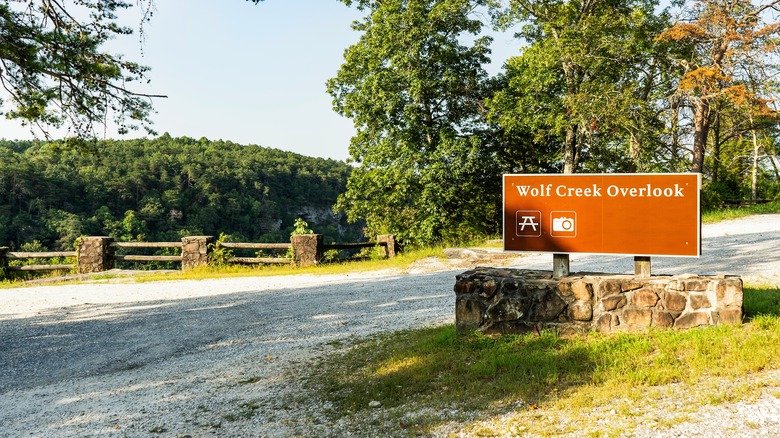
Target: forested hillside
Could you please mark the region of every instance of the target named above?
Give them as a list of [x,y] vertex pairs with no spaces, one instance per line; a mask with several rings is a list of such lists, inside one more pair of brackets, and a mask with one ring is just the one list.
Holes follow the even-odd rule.
[[164,133],[160,138],[101,142],[95,150],[80,150],[55,143],[0,141],[0,246],[16,247],[37,240],[50,249],[72,249],[74,240],[82,235],[108,235],[120,240],[177,241],[181,236],[230,234],[234,241],[287,242],[295,218],[303,217],[316,232],[324,234],[327,241],[349,240],[354,241],[360,237],[360,227],[346,224],[342,216],[333,214],[332,207],[338,195],[343,192],[351,168],[343,162],[308,157],[275,149],[202,139],[173,138]]

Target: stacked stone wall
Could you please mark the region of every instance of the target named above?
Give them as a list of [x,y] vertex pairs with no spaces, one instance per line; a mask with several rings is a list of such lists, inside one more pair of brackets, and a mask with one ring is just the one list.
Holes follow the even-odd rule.
[[691,275],[642,277],[601,274],[575,275],[553,280],[552,272],[495,268],[478,268],[456,276],[456,323],[459,330],[476,329],[490,333],[518,333],[545,328],[553,328],[565,333],[594,330],[606,333],[647,330],[651,327],[684,329],[699,326],[742,323],[742,282],[739,277],[727,276],[704,277]]
[[114,263],[112,243],[114,239],[110,237],[102,236],[96,236],[94,237],[82,237],[77,240],[77,269],[79,273],[85,273],[102,272],[113,268]]
[[291,235],[291,245],[294,253],[295,265],[299,267],[304,267],[316,265],[321,262],[323,253],[323,236],[319,234],[306,234],[302,235]]
[[182,270],[188,270],[207,265],[210,250],[215,241],[214,236],[190,236],[181,238],[182,244]]

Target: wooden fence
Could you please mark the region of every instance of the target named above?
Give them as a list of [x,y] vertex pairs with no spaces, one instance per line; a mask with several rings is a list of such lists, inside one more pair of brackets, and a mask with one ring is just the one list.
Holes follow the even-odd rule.
[[4,270],[11,271],[34,271],[57,270],[70,270],[74,268],[74,264],[50,264],[14,265],[7,263],[12,260],[46,259],[59,258],[76,258],[77,254],[76,251],[42,252],[28,252],[10,251],[5,247],[0,247],[0,271]]
[[[375,242],[332,244],[323,244],[321,235],[311,234],[291,236],[291,243],[244,243],[224,242],[216,243],[214,236],[193,236],[181,238],[181,242],[118,242],[109,237],[95,236],[78,238],[77,251],[41,252],[23,252],[11,251],[5,247],[0,247],[0,278],[4,272],[17,271],[43,271],[50,270],[75,271],[81,273],[100,272],[112,269],[117,262],[166,262],[181,263],[181,269],[186,270],[209,264],[211,253],[216,249],[236,250],[285,251],[285,255],[277,257],[248,257],[230,256],[226,262],[241,264],[292,264],[296,266],[308,266],[321,263],[324,252],[331,250],[355,250],[378,247],[385,257],[394,257],[398,250],[394,235],[379,236]],[[51,259],[56,258],[74,258],[73,264],[27,264],[21,265],[9,263],[14,260]],[[129,252],[140,249],[160,249],[171,248],[181,251],[178,255],[117,254],[119,252]],[[293,258],[287,257],[288,252],[292,254]]]

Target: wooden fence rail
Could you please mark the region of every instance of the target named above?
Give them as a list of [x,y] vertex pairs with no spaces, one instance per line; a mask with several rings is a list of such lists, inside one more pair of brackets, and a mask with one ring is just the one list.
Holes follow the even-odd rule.
[[[8,271],[76,270],[81,273],[106,271],[113,268],[116,262],[168,262],[181,263],[183,271],[208,264],[210,253],[216,248],[262,250],[284,250],[292,254],[293,258],[285,257],[244,257],[234,256],[229,258],[229,263],[254,264],[293,264],[297,266],[307,266],[320,263],[324,252],[330,250],[349,250],[378,247],[386,257],[394,257],[398,250],[394,235],[379,235],[376,242],[333,244],[327,245],[322,243],[322,235],[312,234],[291,236],[291,243],[243,243],[225,242],[215,243],[214,236],[192,236],[182,238],[181,242],[116,242],[111,237],[96,236],[79,238],[77,242],[78,251],[27,252],[10,251],[7,247],[0,247],[0,278]],[[182,250],[180,255],[171,255],[116,254],[117,249],[134,249],[137,248],[149,249],[172,248]],[[75,258],[75,264],[8,265],[11,260],[64,258]]]
[[9,260],[43,259],[76,257],[76,251],[40,252],[28,252],[10,251],[6,248],[0,248],[0,274],[4,268],[9,271],[41,271],[64,270],[71,270],[75,266],[72,264],[50,264],[28,265],[8,265]]
[[375,243],[369,242],[364,243],[353,243],[337,244],[323,245],[323,249],[328,250],[348,250],[353,249],[372,248],[378,245],[386,245],[385,243],[381,244],[374,242]]
[[111,242],[109,246],[116,248],[180,248],[183,242]]
[[218,245],[225,248],[234,249],[258,249],[262,250],[281,249],[289,249],[292,245],[289,243],[240,243],[226,242],[222,242]]
[[[291,243],[246,243],[224,242],[219,242],[218,247],[229,249],[277,250],[288,250],[292,248]],[[295,263],[293,259],[285,257],[242,257],[234,256],[229,259],[229,263],[252,264],[290,264]]]
[[[112,254],[114,260],[124,262],[182,262],[182,255],[139,255],[135,254],[123,255]],[[179,242],[111,242],[109,245],[110,248],[172,248],[181,249],[183,243]]]

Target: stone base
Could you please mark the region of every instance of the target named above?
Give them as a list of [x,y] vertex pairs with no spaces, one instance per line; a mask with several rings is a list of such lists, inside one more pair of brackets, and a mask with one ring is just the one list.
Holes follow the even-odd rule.
[[593,274],[574,274],[558,279],[553,279],[552,272],[501,268],[477,268],[456,276],[456,323],[458,330],[478,330],[488,333],[519,333],[546,328],[555,329],[565,334],[595,330],[603,333],[641,331],[647,330],[651,327],[685,329],[700,326],[741,323],[743,294],[741,278],[736,276],[705,277],[692,275],[639,277],[627,275]]

